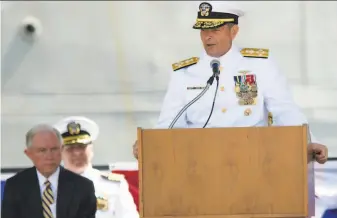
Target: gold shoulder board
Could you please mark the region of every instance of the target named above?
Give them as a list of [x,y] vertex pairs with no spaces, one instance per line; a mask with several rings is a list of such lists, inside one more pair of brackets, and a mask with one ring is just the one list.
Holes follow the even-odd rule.
[[242,48],[244,49],[240,49],[242,50],[240,51],[243,56],[243,57],[254,58],[268,58],[269,54],[269,49],[253,48]]
[[108,181],[120,182],[124,177],[125,176],[121,174],[111,173],[102,173],[101,176],[105,179],[110,180]]
[[172,64],[173,71],[176,71],[195,64],[199,61],[199,58],[197,57],[193,57],[188,59]]

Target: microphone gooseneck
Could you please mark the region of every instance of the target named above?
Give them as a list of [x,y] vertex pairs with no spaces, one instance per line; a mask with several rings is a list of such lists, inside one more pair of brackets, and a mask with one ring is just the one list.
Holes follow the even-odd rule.
[[212,115],[214,108],[216,98],[219,84],[219,76],[216,76],[216,81],[217,83],[215,93],[213,99],[211,111],[207,120],[203,127],[204,128],[205,128],[209,121]]
[[206,122],[203,127],[204,129],[208,123],[213,111],[217,94],[218,87],[219,83],[219,81],[220,69],[219,71],[220,61],[215,59],[210,62],[210,65],[212,69],[213,74],[207,81],[206,86],[201,93],[200,93],[187,104],[182,108],[170,124],[169,129],[172,129],[175,124],[182,114],[192,105],[197,101],[208,91],[210,87],[213,83],[214,82],[214,78],[216,78],[217,84],[215,94],[213,100],[211,111],[209,116]]

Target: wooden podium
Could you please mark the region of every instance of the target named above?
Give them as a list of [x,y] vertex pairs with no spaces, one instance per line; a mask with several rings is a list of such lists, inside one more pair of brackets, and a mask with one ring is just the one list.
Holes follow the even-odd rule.
[[139,187],[140,191],[139,202],[140,218],[286,218],[301,218],[314,216],[314,176],[312,154],[308,147],[307,126],[280,127],[224,128],[190,129],[138,129],[139,157]]

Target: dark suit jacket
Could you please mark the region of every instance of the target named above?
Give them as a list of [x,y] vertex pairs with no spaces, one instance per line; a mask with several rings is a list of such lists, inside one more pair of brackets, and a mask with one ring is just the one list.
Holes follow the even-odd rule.
[[[42,209],[42,202],[40,189],[35,166],[21,172],[10,178],[6,182],[2,203],[1,214],[1,218],[43,218]],[[56,207],[57,218],[95,218],[96,208],[96,200],[93,182],[86,178],[71,172],[61,167],[60,168],[57,196]]]
[[337,216],[337,209],[329,209],[327,210],[326,210],[322,216],[322,218],[336,218]]

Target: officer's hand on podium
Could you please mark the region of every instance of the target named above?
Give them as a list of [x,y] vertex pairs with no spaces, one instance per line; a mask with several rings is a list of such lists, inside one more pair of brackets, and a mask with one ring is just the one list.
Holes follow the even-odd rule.
[[138,159],[138,141],[136,140],[133,145],[133,154],[136,159]]
[[316,143],[312,143],[311,145],[312,151],[313,149],[315,159],[318,163],[323,164],[327,161],[328,157],[328,150],[326,146],[321,144]]

